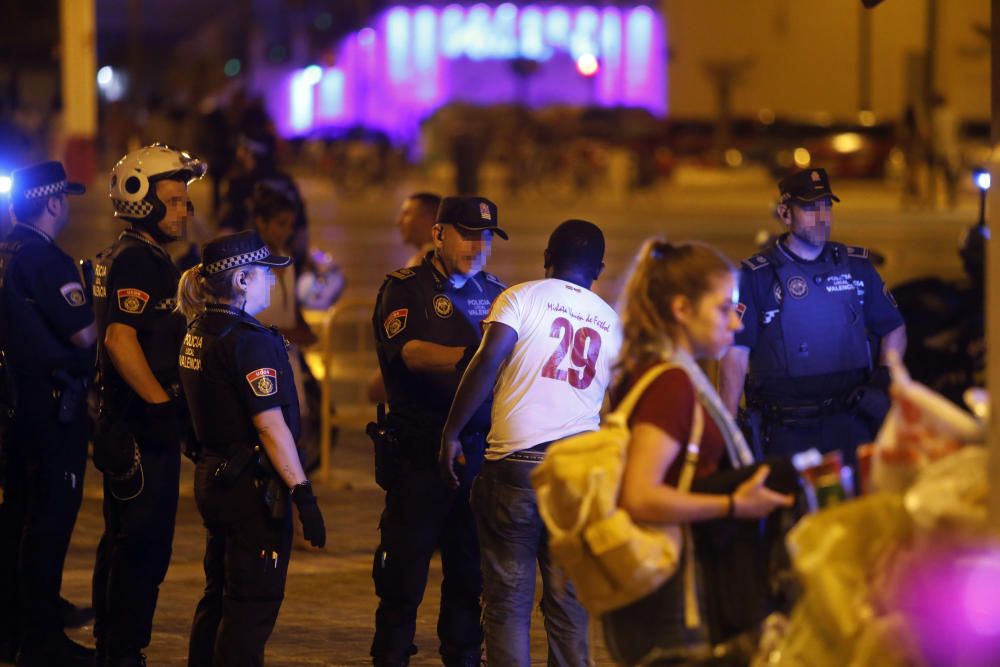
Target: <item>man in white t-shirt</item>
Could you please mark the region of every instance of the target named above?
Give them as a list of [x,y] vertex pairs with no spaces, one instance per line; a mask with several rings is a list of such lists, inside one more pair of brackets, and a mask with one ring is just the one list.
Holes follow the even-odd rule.
[[530,665],[530,620],[534,597],[536,560],[544,580],[541,607],[545,620],[550,664],[584,667],[588,658],[586,614],[568,585],[563,593],[555,590],[544,525],[539,515],[530,475],[552,441],[599,428],[600,411],[620,345],[617,313],[589,288],[603,270],[604,237],[597,225],[581,220],[570,220],[560,224],[552,234],[544,254],[546,279],[514,285],[498,297],[485,321],[485,334],[461,381],[442,435],[440,461],[444,477],[457,485],[454,462],[463,463],[457,435],[493,389],[492,419],[485,464],[473,485],[470,500],[475,515],[480,543],[487,663],[500,666]]

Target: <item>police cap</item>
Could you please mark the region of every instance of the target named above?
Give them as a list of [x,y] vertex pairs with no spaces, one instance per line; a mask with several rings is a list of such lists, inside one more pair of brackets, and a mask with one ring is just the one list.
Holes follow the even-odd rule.
[[486,198],[474,196],[452,196],[443,198],[437,212],[436,224],[451,224],[462,229],[474,231],[489,230],[504,239],[508,239],[507,233],[498,227],[497,207],[495,203]]
[[245,265],[256,264],[277,267],[287,266],[291,261],[290,257],[273,255],[255,231],[248,230],[219,237],[203,245],[202,252],[202,273],[208,276]]
[[16,170],[12,173],[11,194],[11,201],[16,204],[39,200],[62,194],[82,195],[85,191],[85,186],[79,183],[68,181],[66,172],[62,164],[57,161],[49,161]]
[[828,197],[837,202],[841,201],[832,192],[828,175],[825,169],[818,168],[800,171],[789,176],[780,181],[778,187],[780,192],[779,203],[794,202],[811,202]]

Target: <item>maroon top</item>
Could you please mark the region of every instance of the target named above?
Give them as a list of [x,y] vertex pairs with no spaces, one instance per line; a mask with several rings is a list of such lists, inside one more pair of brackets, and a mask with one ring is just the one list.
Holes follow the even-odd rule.
[[[691,433],[696,392],[685,371],[679,368],[674,368],[661,373],[646,389],[636,404],[629,421],[630,429],[641,423],[648,423],[661,429],[682,445],[681,451],[669,467],[665,478],[665,482],[675,487],[678,483],[684,460],[683,452]],[[717,470],[725,449],[725,442],[720,429],[703,407],[699,404],[704,420],[704,427],[695,474],[696,479],[706,477]],[[616,405],[628,390],[617,392]],[[636,377],[640,377],[651,365],[641,369]],[[630,380],[627,386],[631,387],[634,382]]]

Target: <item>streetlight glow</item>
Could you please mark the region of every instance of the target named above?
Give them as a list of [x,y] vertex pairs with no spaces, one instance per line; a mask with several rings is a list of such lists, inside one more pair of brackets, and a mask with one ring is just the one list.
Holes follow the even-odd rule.
[[3,175],[5,176],[0,176],[0,194],[6,194],[10,192],[12,185],[12,180],[10,176]]

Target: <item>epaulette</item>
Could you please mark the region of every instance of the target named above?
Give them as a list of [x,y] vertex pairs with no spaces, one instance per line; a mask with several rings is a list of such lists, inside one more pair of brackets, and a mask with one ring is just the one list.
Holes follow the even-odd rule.
[[765,256],[761,254],[755,254],[746,259],[741,262],[742,266],[753,272],[770,265],[770,260]]
[[863,247],[853,246],[846,246],[847,252],[848,257],[860,258],[865,259],[870,259],[870,254],[868,249]]
[[507,289],[507,285],[502,281],[494,275],[484,271],[483,275],[486,280],[495,284],[499,286],[504,289]]
[[394,278],[398,280],[406,280],[411,278],[415,276],[416,274],[414,270],[410,268],[402,268],[395,271],[388,273],[386,277]]

